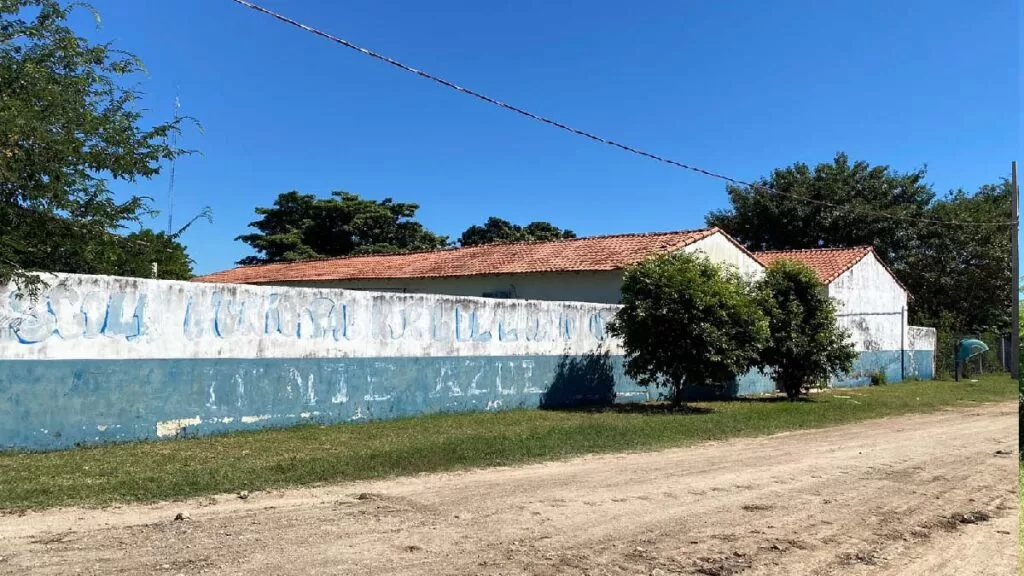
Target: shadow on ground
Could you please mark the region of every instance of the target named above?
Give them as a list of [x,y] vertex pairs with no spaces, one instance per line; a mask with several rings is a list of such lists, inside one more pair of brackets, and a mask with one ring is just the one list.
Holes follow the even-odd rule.
[[[737,397],[738,381],[718,385],[689,388],[684,395],[683,405],[673,406],[668,401],[616,403],[614,367],[608,352],[575,356],[563,355],[559,362],[554,380],[548,390],[541,396],[540,409],[597,412],[609,412],[629,414],[710,414],[714,409],[688,404],[694,402],[717,401],[758,403],[770,403],[793,402],[783,396]],[[800,398],[797,402],[812,402],[810,398]]]

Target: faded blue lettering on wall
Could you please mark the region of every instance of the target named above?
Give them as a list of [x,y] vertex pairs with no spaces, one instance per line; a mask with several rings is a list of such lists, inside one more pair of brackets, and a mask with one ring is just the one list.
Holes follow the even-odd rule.
[[147,296],[143,293],[117,293],[106,295],[99,292],[82,293],[60,284],[50,289],[43,301],[34,304],[16,292],[8,297],[8,312],[12,312],[17,320],[0,327],[0,338],[13,336],[21,344],[34,344],[53,338],[68,340],[101,336],[119,337],[132,340],[142,335],[145,330],[144,316],[147,304]]
[[[65,448],[81,443],[157,438],[157,422],[199,417],[201,423],[186,430],[186,434],[201,434],[263,426],[279,426],[310,420],[328,423],[392,418],[443,411],[464,411],[535,407],[557,377],[561,356],[506,357],[436,357],[313,359],[29,360],[0,362],[0,442],[0,447],[43,450]],[[641,388],[624,375],[621,357],[610,357],[617,396],[625,402],[657,396],[658,391]],[[739,379],[731,393],[742,395],[772,392],[772,381],[754,372]],[[858,361],[859,370],[892,369],[891,357],[864,355]],[[915,352],[913,361],[920,377],[930,377],[931,352]],[[837,385],[861,385],[860,376]],[[889,377],[898,381],[899,360],[896,352],[896,372]]]
[[[604,305],[360,293],[351,291],[206,285],[127,279],[67,276],[34,299],[20,298],[11,286],[0,289],[0,448],[54,449],[85,443],[198,434],[309,421],[334,422],[376,420],[441,411],[495,410],[537,406],[542,398],[554,396],[609,398],[611,394],[572,392],[582,374],[593,374],[594,351],[608,350],[610,378],[597,378],[620,402],[655,398],[659,391],[640,388],[624,375],[620,344],[607,333],[616,308]],[[892,382],[904,375],[932,378],[933,352],[876,350],[861,353],[852,373],[833,382],[837,386],[864,386],[875,372],[884,371]],[[772,380],[755,371],[722,388],[729,396],[773,392]],[[927,343],[928,334],[917,331],[914,338]]]
[[[404,340],[447,342],[567,342],[576,341],[599,342],[605,340],[604,327],[610,313],[569,310],[557,313],[527,303],[516,309],[504,301],[500,307],[471,300],[461,302],[417,300],[402,302],[390,296],[374,296],[368,305],[365,299],[354,302],[323,296],[299,296],[278,292],[254,296],[236,288],[227,287],[204,294],[200,292],[183,296],[184,306],[178,308],[180,333],[172,333],[163,328],[160,336],[194,342],[209,338],[220,340],[268,337],[315,341],[320,340],[348,341],[359,340],[393,341]],[[165,310],[150,311],[150,294],[133,289],[81,292],[59,283],[45,292],[39,301],[31,303],[14,292],[0,302],[0,338],[32,346],[50,339],[111,338],[133,341],[149,331],[147,324],[172,312]]]

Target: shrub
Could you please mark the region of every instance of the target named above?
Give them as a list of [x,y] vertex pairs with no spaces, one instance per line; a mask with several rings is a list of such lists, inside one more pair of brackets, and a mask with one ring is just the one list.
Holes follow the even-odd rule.
[[856,354],[847,332],[838,327],[835,302],[828,297],[815,272],[802,263],[786,260],[780,260],[767,268],[765,275],[757,286],[762,309],[768,321],[770,338],[760,357],[760,366],[773,376],[778,387],[792,400],[807,392],[814,384],[851,370]]
[[693,386],[715,386],[732,380],[757,364],[759,350],[767,341],[768,327],[748,282],[733,269],[725,269],[702,256],[679,252],[655,256],[626,269],[622,286],[622,308],[609,326],[610,333],[621,338],[626,352],[626,374],[642,385],[668,388],[672,404],[681,404],[685,388]]
[[872,386],[882,386],[887,384],[887,378],[886,373],[882,370],[878,370],[870,375],[870,381]]

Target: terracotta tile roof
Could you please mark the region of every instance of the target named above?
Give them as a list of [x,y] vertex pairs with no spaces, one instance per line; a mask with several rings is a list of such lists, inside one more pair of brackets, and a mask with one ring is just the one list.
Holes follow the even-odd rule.
[[621,269],[654,253],[676,250],[720,232],[716,227],[701,230],[588,237],[545,242],[495,244],[406,254],[347,257],[242,267],[195,278],[194,281],[244,284],[298,281],[448,277],[480,275],[534,273],[541,272],[602,271]]
[[822,282],[827,285],[851,268],[868,254],[874,251],[869,245],[849,248],[807,249],[802,250],[772,251],[755,252],[754,256],[765,266],[784,259],[794,260],[805,264],[814,270]]

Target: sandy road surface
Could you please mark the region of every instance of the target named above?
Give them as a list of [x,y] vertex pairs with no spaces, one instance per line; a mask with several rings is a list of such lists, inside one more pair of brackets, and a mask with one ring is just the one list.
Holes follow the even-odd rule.
[[[490,575],[617,574],[700,574],[713,576],[783,574],[1011,575],[1016,573],[1017,492],[1017,409],[1013,403],[876,421],[830,429],[724,442],[655,453],[599,456],[547,464],[255,494],[245,500],[230,495],[188,502],[91,510],[67,509],[0,517],[0,574],[486,574]],[[974,524],[949,521],[950,515],[975,511],[990,513],[991,519]],[[180,510],[188,510],[191,520],[173,521]]]

